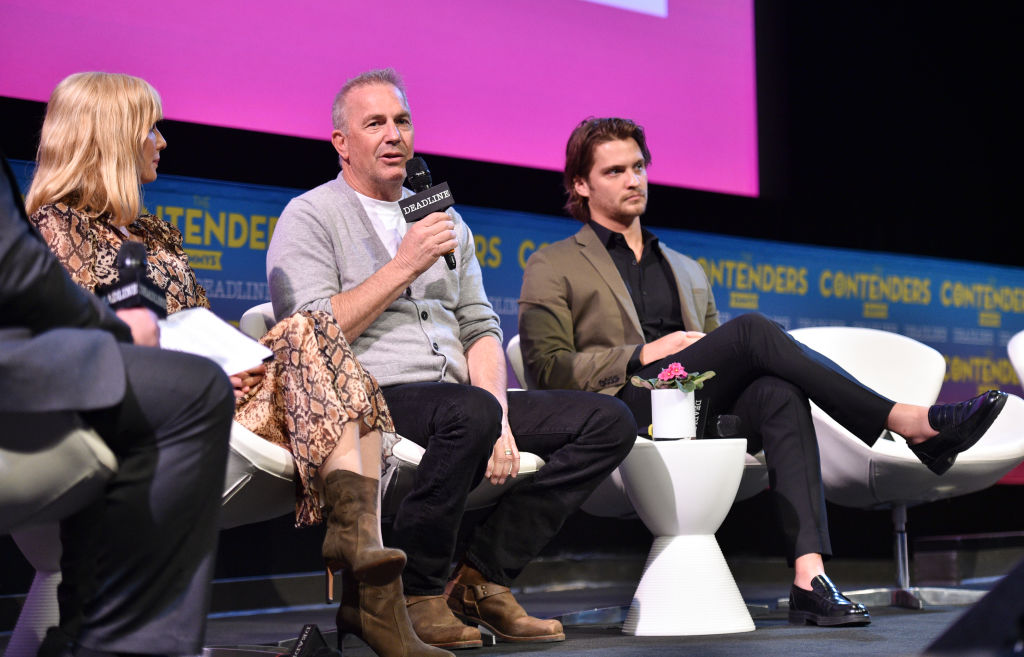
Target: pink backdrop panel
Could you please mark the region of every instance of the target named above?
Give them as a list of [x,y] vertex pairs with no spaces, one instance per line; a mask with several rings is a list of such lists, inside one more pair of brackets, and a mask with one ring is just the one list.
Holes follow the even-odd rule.
[[632,117],[647,128],[654,156],[652,182],[751,196],[758,194],[754,43],[752,0],[669,0],[666,18],[580,0],[450,0],[376,3],[339,1],[298,2],[169,0],[159,3],[94,0],[88,3],[53,0],[0,0],[0,95],[44,101],[58,81],[70,73],[86,70],[126,72],[148,79],[162,94],[167,118],[321,139],[330,136],[329,105],[344,80],[368,68],[392,66],[404,76],[410,94],[419,151],[549,169],[561,169],[567,133],[587,115]]

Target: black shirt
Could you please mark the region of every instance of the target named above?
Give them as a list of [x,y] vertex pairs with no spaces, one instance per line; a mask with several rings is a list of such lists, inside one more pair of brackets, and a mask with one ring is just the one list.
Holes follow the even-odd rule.
[[[622,235],[592,221],[588,223],[608,251],[629,293],[642,328],[645,341],[650,342],[675,331],[685,331],[678,291],[673,271],[660,249],[658,237],[642,227],[643,249],[639,263]],[[627,376],[641,367],[639,356],[641,345],[634,353],[627,367]]]

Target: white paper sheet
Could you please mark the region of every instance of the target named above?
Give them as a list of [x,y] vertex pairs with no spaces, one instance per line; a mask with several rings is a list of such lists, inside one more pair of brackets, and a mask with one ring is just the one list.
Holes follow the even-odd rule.
[[160,321],[160,344],[162,348],[191,353],[209,358],[222,367],[227,374],[232,375],[257,366],[274,354],[271,350],[250,338],[205,308],[192,308],[175,313]]

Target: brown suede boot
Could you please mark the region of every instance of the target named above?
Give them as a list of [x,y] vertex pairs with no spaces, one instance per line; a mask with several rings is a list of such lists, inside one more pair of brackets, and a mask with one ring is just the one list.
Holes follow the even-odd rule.
[[456,615],[468,622],[482,625],[491,631],[498,639],[508,642],[555,642],[564,640],[565,636],[561,623],[553,619],[545,620],[529,616],[516,600],[508,588],[487,581],[479,571],[463,563],[457,575],[455,584],[448,599],[448,605]]
[[339,648],[345,634],[352,634],[362,640],[380,657],[454,657],[450,652],[426,644],[417,637],[407,612],[400,577],[380,586],[357,582],[354,578],[346,575],[342,579],[341,603],[336,618]]
[[399,549],[383,548],[379,537],[377,512],[378,502],[378,481],[346,470],[337,470],[328,474],[324,481],[325,514],[327,529],[322,548],[322,553],[329,571],[349,570],[358,581],[381,585],[392,581],[399,577],[406,562],[405,553]]
[[416,635],[425,642],[434,646],[451,649],[479,648],[483,646],[480,631],[474,627],[470,627],[461,622],[454,616],[446,603],[443,595],[425,595],[421,596],[408,596],[405,603]]

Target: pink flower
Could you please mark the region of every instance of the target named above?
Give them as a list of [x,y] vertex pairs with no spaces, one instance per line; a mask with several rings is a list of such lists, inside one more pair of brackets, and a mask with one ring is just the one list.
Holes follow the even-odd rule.
[[684,368],[677,362],[671,364],[659,373],[658,378],[661,381],[670,381],[677,378],[681,378],[685,379],[688,375]]

